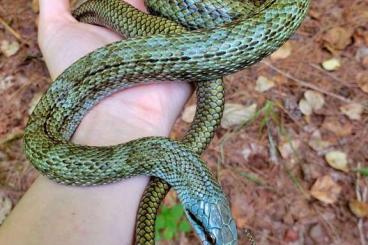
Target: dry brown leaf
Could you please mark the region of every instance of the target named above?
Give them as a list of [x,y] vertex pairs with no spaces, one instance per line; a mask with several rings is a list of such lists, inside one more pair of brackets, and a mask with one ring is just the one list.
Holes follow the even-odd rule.
[[184,122],[191,123],[193,120],[195,115],[196,109],[196,105],[190,105],[192,106],[187,106],[184,110],[184,112],[182,114],[182,119]]
[[315,198],[324,203],[328,204],[332,204],[336,202],[340,193],[342,189],[341,186],[336,183],[329,175],[325,175],[325,176],[318,178],[312,187],[310,191],[311,195]]
[[310,116],[314,112],[321,109],[323,106],[325,102],[324,97],[321,93],[315,91],[309,90],[304,93],[304,98],[300,100],[299,104],[299,108],[302,113],[307,116]]
[[308,143],[311,148],[316,151],[319,152],[323,151],[330,146],[331,146],[331,143],[327,141],[323,140],[321,134],[319,130],[315,130],[317,131],[314,131]]
[[0,76],[0,92],[1,92],[9,88],[13,85],[15,80],[14,76],[8,76],[4,77]]
[[256,112],[257,108],[257,104],[253,104],[249,106],[245,106],[240,104],[226,103],[225,105],[223,119],[222,117],[221,126],[224,128],[228,128],[232,127],[237,126],[248,121],[253,118]]
[[14,55],[18,52],[20,48],[20,44],[16,41],[13,41],[11,42],[7,40],[3,40],[1,43],[0,48],[1,51],[6,57],[10,57]]
[[347,116],[352,120],[361,120],[361,114],[363,113],[364,107],[360,104],[356,103],[352,103],[350,104],[345,105],[341,107],[340,106],[340,111]]
[[38,13],[39,11],[39,0],[32,0],[32,9],[34,13]]
[[289,157],[297,152],[301,144],[300,140],[292,140],[290,141],[284,142],[278,145],[278,149],[281,155],[284,159],[289,158]]
[[340,137],[344,137],[352,134],[353,126],[349,120],[347,118],[344,122],[340,122],[338,118],[336,117],[327,117],[324,121],[322,127],[323,128],[328,130]]
[[362,72],[357,74],[357,82],[359,86],[363,92],[368,93],[368,72]]
[[2,224],[9,213],[10,213],[12,206],[11,200],[6,196],[4,194],[0,193],[0,225]]
[[274,87],[275,86],[275,82],[263,76],[259,76],[257,80],[255,90],[259,92],[264,92]]
[[332,152],[328,152],[325,156],[325,158],[329,165],[335,169],[340,170],[346,172],[348,172],[348,162],[346,153],[339,151],[330,151]]
[[271,59],[273,60],[284,59],[290,56],[292,52],[292,45],[290,41],[287,42],[271,55]]
[[309,90],[304,93],[304,96],[306,100],[311,106],[311,107],[313,110],[314,111],[320,110],[323,106],[325,102],[324,97],[321,93],[315,91]]
[[325,47],[332,52],[336,50],[342,50],[346,48],[350,43],[351,45],[353,32],[351,28],[346,28],[339,26],[335,26],[326,32],[323,37]]
[[31,115],[34,109],[40,100],[43,94],[44,93],[38,93],[34,95],[30,103],[28,111],[28,114]]
[[307,116],[311,116],[313,112],[313,108],[312,107],[308,102],[306,99],[301,99],[299,103],[299,108],[302,113]]
[[368,218],[368,203],[359,201],[357,200],[351,200],[349,203],[350,210],[354,213],[353,214],[360,218]]

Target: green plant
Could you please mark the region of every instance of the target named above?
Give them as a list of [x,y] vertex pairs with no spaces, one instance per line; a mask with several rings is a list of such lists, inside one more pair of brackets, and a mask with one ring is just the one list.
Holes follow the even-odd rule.
[[159,240],[172,240],[178,236],[181,232],[186,233],[190,232],[191,228],[190,224],[186,218],[183,208],[181,204],[176,204],[176,206],[170,207],[163,205],[159,214],[156,219],[156,227],[155,225],[156,239]]

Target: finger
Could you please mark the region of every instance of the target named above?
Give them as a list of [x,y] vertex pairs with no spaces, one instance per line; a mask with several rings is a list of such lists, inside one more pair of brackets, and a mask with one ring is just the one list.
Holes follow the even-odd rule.
[[51,21],[57,19],[65,18],[67,16],[71,17],[70,10],[70,4],[69,0],[40,0],[40,18],[44,19],[46,21]]

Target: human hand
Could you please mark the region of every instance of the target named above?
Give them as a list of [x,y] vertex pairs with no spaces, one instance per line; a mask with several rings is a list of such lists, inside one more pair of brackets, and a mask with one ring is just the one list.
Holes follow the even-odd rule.
[[[108,185],[85,188],[71,187],[58,184],[41,175],[33,184],[17,205],[0,230],[0,244],[37,244],[42,245],[51,244],[55,245],[67,244],[71,245],[84,244],[133,244],[136,215],[140,199],[148,180],[148,177],[136,177]],[[110,145],[124,142],[145,136],[163,135],[167,136],[190,92],[190,86],[186,83],[171,83],[140,86],[119,92],[105,99],[97,105],[85,116],[74,135],[72,140],[77,143],[91,145]],[[118,35],[103,28],[79,23],[70,15],[69,6],[69,0],[39,0],[40,6],[39,33],[39,44],[53,80],[76,60],[97,48],[120,39]],[[144,10],[143,0],[128,0],[131,4]]]
[[[77,143],[91,145],[111,145],[124,142],[145,136],[156,135],[167,136],[190,93],[191,89],[188,84],[177,82],[162,84],[155,84],[136,87],[119,92],[105,99],[91,110],[82,121],[72,140]],[[94,50],[107,44],[122,39],[118,34],[104,28],[77,22],[70,14],[69,0],[40,0],[39,39],[39,44],[53,80],[70,65],[81,57]],[[125,0],[141,10],[146,11],[142,0]]]

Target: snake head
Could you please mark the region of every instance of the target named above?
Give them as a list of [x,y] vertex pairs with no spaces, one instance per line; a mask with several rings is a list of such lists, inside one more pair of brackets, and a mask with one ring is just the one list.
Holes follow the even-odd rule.
[[235,223],[231,215],[230,209],[226,201],[220,199],[220,201],[200,201],[194,204],[188,205],[184,205],[185,209],[188,219],[192,225],[196,233],[199,237],[204,245],[233,245],[237,244],[237,232]]

